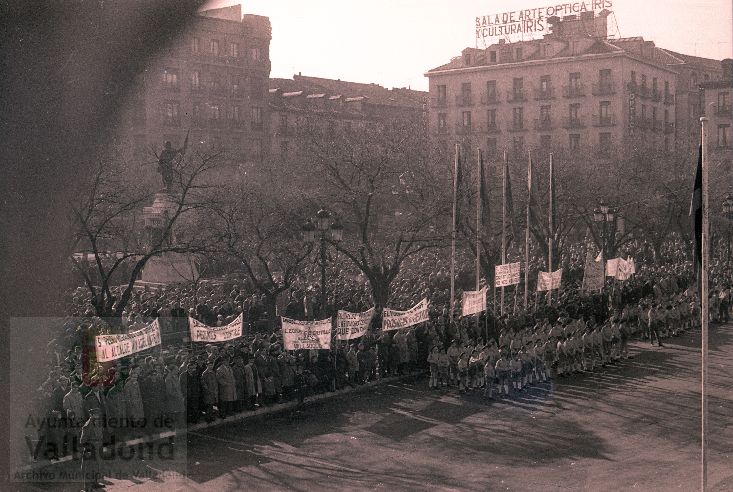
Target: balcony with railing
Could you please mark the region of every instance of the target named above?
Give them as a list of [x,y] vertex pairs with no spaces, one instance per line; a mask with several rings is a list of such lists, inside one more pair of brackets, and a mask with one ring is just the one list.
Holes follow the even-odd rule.
[[206,119],[199,116],[196,116],[192,117],[191,122],[192,126],[196,128],[205,128],[208,126],[208,122]]
[[582,84],[563,86],[563,96],[566,98],[572,98],[583,97],[586,95],[585,86]]
[[543,88],[534,88],[534,99],[539,101],[546,100],[550,100],[555,99],[555,91],[554,87],[549,87]]
[[455,98],[455,102],[456,106],[460,107],[464,107],[473,106],[473,101],[472,94],[468,93],[463,93],[465,94],[457,95]]
[[524,132],[529,130],[530,129],[526,126],[525,126],[523,121],[516,121],[518,122],[513,122],[512,125],[507,128],[507,131],[515,133],[520,132]]
[[458,135],[469,135],[473,133],[473,126],[470,124],[457,123],[455,127],[455,133]]
[[568,129],[577,129],[584,128],[585,126],[584,122],[582,117],[563,117],[563,128]]
[[228,120],[223,118],[210,118],[208,123],[208,127],[210,128],[221,129],[228,128],[229,126]]
[[495,122],[492,123],[488,122],[484,122],[482,123],[481,123],[479,128],[479,132],[489,134],[497,134],[501,132],[499,125]]
[[446,108],[447,106],[447,98],[436,97],[435,98],[431,98],[431,107],[434,108]]
[[593,126],[598,127],[611,127],[617,124],[615,115],[611,114],[604,115],[593,115]]
[[594,83],[592,86],[592,94],[595,96],[610,96],[615,94],[615,84],[610,81],[603,81],[605,82]]
[[653,123],[651,118],[643,117],[636,117],[633,122],[635,127],[641,130],[651,130],[653,126]]
[[163,126],[174,127],[180,127],[181,125],[181,121],[180,117],[174,117],[167,116],[163,117],[162,122]]
[[283,137],[289,137],[295,135],[295,125],[291,124],[284,123],[280,123],[277,127],[276,132],[277,135]]
[[715,107],[715,115],[718,117],[733,118],[733,109],[731,104],[717,104]]
[[541,118],[534,120],[534,129],[537,131],[549,131],[553,130],[553,123],[551,118]]
[[507,91],[506,95],[507,101],[512,103],[519,102],[526,102],[527,100],[526,95],[522,89],[516,89],[518,90]]
[[258,121],[252,121],[250,126],[252,130],[257,130],[259,131],[264,129],[264,126],[262,121],[256,122]]
[[492,93],[484,92],[481,96],[481,104],[484,105],[488,105],[497,104],[500,102],[498,96],[497,92]]
[[232,118],[228,120],[228,124],[229,128],[236,129],[243,129],[245,125],[243,121],[244,120]]

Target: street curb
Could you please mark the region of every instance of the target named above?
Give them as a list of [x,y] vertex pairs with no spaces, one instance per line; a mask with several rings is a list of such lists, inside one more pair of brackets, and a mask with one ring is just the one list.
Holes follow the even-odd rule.
[[[172,439],[178,436],[183,436],[189,433],[241,421],[283,413],[290,410],[304,408],[319,402],[343,396],[352,393],[357,393],[384,384],[418,378],[426,373],[418,372],[413,374],[387,377],[354,387],[348,387],[338,391],[321,393],[305,399],[303,403],[293,401],[261,407],[253,411],[248,411],[211,422],[202,422],[174,431],[168,431],[154,434],[141,438],[137,438],[116,444],[115,450],[151,443],[166,439]],[[12,473],[20,473],[32,471],[75,460],[73,455],[67,455],[55,460],[34,462],[17,468]],[[111,449],[105,445],[102,452],[106,452]]]

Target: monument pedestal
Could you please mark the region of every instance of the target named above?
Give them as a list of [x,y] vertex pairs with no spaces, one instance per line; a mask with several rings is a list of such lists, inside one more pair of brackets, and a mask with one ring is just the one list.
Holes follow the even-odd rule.
[[198,272],[192,255],[180,253],[166,252],[159,256],[155,256],[149,259],[142,272],[141,279],[143,282],[147,282],[159,284],[165,284],[185,282],[193,282],[198,276]]
[[[184,282],[192,282],[198,277],[198,273],[194,256],[190,254],[174,252],[163,252],[162,254],[151,257],[147,262],[141,274],[141,281],[145,283],[158,284],[166,284]],[[152,206],[143,208],[143,216],[148,240],[152,247],[162,241],[166,244],[175,244],[175,227],[170,230],[165,238],[163,236],[168,226],[171,216],[175,213],[177,206],[175,196],[164,190],[155,194]]]

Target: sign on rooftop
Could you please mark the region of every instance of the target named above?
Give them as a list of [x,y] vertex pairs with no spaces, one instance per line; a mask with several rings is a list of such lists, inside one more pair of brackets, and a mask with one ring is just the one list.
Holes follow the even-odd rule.
[[577,15],[587,12],[599,12],[603,10],[612,8],[612,0],[590,0],[577,2],[562,3],[544,7],[525,9],[495,14],[476,16],[475,21],[476,46],[486,46],[498,39],[506,39],[512,41],[522,39],[526,36],[530,38],[537,34],[545,34],[549,32],[547,19],[554,16],[562,17],[572,15]]

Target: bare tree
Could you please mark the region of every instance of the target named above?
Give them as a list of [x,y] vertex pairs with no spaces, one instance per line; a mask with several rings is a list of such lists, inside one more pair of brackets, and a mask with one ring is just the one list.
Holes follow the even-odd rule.
[[237,260],[243,267],[255,288],[265,296],[267,312],[273,316],[278,296],[292,286],[312,250],[312,245],[303,245],[299,238],[299,234],[301,226],[299,214],[292,209],[298,206],[281,194],[277,196],[265,193],[262,188],[249,183],[247,187],[239,187],[229,190],[226,201],[213,208],[216,219],[212,224],[212,234],[220,234],[220,252]]
[[[209,238],[199,233],[195,223],[203,220],[203,214],[211,205],[211,188],[206,182],[207,175],[218,166],[219,154],[193,152],[178,159],[173,171],[173,185],[167,198],[172,209],[161,225],[160,234],[146,238],[140,232],[142,207],[151,201],[153,193],[138,189],[125,173],[124,164],[112,159],[101,159],[87,186],[87,192],[72,204],[72,218],[77,231],[74,244],[70,249],[72,262],[80,272],[91,295],[91,304],[97,316],[109,320],[110,324],[119,326],[119,320],[132,295],[136,281],[147,263],[152,257],[169,253],[193,253],[209,251],[211,247]],[[94,278],[72,253],[80,250],[90,253],[94,259]],[[124,264],[129,268],[123,278],[122,291],[119,298],[113,295],[111,281]]]
[[329,241],[337,251],[349,259],[368,279],[376,307],[380,311],[389,299],[391,282],[398,276],[402,264],[409,257],[429,248],[444,246],[448,237],[445,219],[450,208],[449,161],[438,164],[446,173],[436,172],[430,161],[431,153],[423,121],[413,122],[376,123],[340,128],[309,125],[300,132],[300,142],[305,163],[310,165],[309,182],[301,185],[310,192],[304,199],[314,212],[317,207],[326,207],[338,215],[343,223],[346,239],[342,242]]

